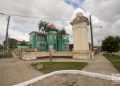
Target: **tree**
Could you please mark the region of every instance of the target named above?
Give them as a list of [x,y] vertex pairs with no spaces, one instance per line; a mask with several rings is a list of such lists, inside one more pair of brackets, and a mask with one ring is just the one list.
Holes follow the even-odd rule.
[[110,36],[109,36],[103,40],[102,43],[102,50],[105,51],[110,52],[110,53],[119,51],[119,43],[116,37]]
[[119,51],[120,49],[120,37],[118,36],[115,37],[115,38],[119,45]]
[[39,31],[43,31],[42,32],[46,31],[48,27],[48,23],[45,21],[43,21],[41,20],[38,25]]
[[3,46],[4,45],[0,44],[0,51],[3,50]]
[[27,46],[28,45],[26,41],[24,40],[18,45],[23,46]]
[[[9,38],[8,40],[8,44],[10,49],[13,49],[17,47],[17,40],[13,38]],[[6,42],[7,41],[2,42],[5,44]]]
[[48,32],[53,29],[54,28],[52,28],[49,26],[48,26],[45,31]]
[[61,35],[66,35],[67,34],[65,30],[66,29],[63,29],[57,32],[59,33],[56,34]]

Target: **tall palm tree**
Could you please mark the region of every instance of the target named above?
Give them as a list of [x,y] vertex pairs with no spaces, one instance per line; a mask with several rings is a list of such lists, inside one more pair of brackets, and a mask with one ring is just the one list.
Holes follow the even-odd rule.
[[45,21],[43,21],[41,20],[38,25],[39,31],[43,31],[42,32],[46,31],[46,30],[48,27],[48,23]]
[[48,27],[48,23],[46,22],[44,22],[44,29],[45,33]]

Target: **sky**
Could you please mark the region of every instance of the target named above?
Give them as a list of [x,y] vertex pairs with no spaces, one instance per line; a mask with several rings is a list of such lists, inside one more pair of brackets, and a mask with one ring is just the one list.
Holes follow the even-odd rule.
[[[57,18],[62,20],[55,20],[47,19],[35,18],[25,17],[11,16],[10,24],[9,29],[9,37],[15,38],[19,40],[24,40],[28,41],[29,40],[29,36],[28,34],[32,31],[38,31],[38,24],[40,20],[44,20],[50,23],[51,24],[55,24],[58,29],[60,29],[65,28],[65,29],[70,36],[70,42],[73,43],[73,36],[72,27],[70,24],[70,23],[74,18],[77,12],[83,12],[86,17],[89,17],[89,15],[92,15],[93,30],[94,40],[94,45],[97,45],[99,40],[100,41],[101,41],[106,37],[110,35],[115,36],[120,36],[120,0],[0,0],[0,13],[2,13],[14,15],[29,16],[46,18]],[[0,44],[5,38],[6,29],[7,21],[7,17],[9,16],[4,15],[0,15]],[[90,40],[90,30],[89,32],[89,42]],[[102,26],[102,28],[96,27],[98,26]],[[68,20],[70,21],[65,21]]]

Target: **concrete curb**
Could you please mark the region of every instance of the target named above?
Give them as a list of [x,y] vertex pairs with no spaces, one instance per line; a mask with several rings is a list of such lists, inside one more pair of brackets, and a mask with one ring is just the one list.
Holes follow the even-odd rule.
[[59,70],[61,71],[56,71],[46,74],[40,76],[30,80],[20,83],[16,85],[12,85],[15,86],[26,86],[31,85],[31,84],[44,79],[51,76],[61,74],[78,74],[87,76],[92,77],[96,77],[102,79],[109,80],[113,80],[113,77],[115,79],[119,79],[119,78],[107,75],[95,73],[83,71],[77,70]]

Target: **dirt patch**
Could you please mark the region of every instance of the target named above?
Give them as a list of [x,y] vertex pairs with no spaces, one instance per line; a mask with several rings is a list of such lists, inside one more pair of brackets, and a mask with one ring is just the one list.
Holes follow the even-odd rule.
[[113,82],[109,80],[105,80],[97,78],[90,77],[76,74],[63,74],[59,75],[55,75],[45,79],[37,82],[31,85],[34,86],[113,86],[112,83]]

